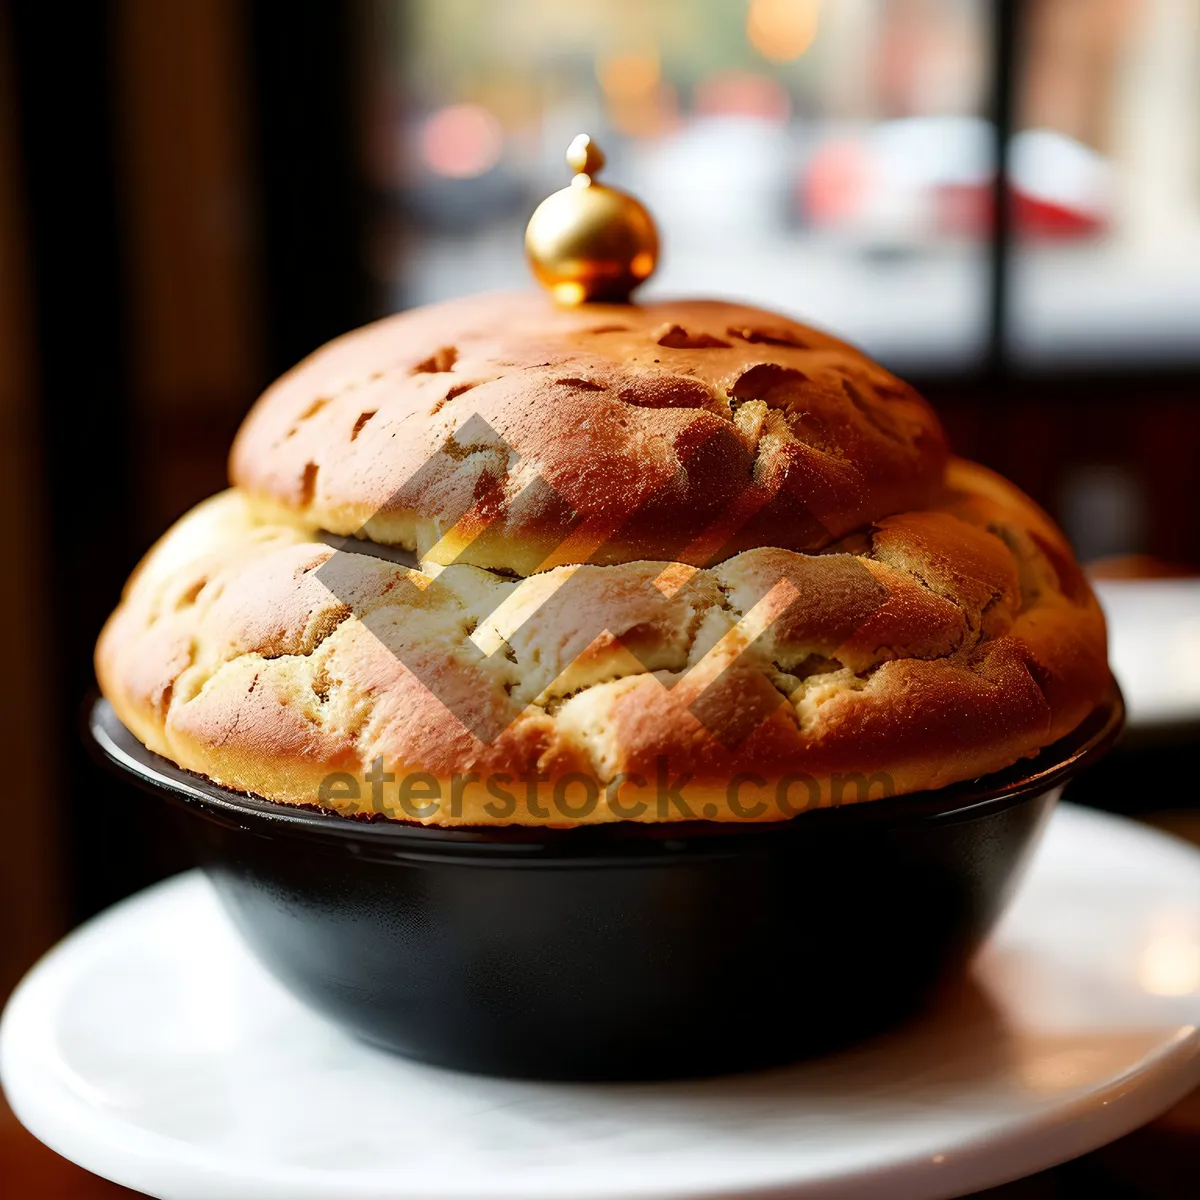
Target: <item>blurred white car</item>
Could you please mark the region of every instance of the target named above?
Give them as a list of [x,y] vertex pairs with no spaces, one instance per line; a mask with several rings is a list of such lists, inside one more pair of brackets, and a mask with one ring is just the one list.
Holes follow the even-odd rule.
[[[874,245],[916,245],[950,234],[986,236],[992,225],[994,158],[994,135],[991,123],[979,117],[914,117],[837,133],[821,142],[801,174],[799,203],[808,222],[817,227],[845,232]],[[1010,191],[1015,227],[1022,237],[1069,238],[1098,234],[1108,228],[1112,209],[1113,167],[1100,153],[1063,134],[1046,128],[1015,134],[1010,151]]]

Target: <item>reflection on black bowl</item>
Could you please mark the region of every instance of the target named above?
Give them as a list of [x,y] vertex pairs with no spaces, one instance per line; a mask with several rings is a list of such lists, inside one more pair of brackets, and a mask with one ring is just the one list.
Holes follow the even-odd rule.
[[201,861],[246,941],[271,971],[300,998],[364,1038],[416,1058],[473,1071],[544,1078],[629,1079],[701,1075],[787,1062],[880,1030],[914,1011],[943,978],[963,965],[999,915],[1067,778],[1107,749],[1120,731],[1124,709],[1116,693],[1077,730],[1035,759],[983,780],[916,795],[812,812],[778,825],[624,824],[568,830],[527,828],[453,829],[361,822],[246,797],[186,772],[144,749],[101,700],[91,712],[91,733],[108,758],[139,784],[182,805]]

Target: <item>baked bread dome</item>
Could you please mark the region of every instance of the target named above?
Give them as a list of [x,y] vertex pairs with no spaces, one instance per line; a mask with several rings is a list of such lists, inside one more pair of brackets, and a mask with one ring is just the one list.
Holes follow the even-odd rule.
[[[408,548],[435,563],[461,562],[528,575],[561,563],[672,560],[702,565],[717,557],[767,544],[798,551],[812,551],[884,514],[924,507],[938,494],[947,451],[937,417],[912,389],[842,342],[759,310],[711,301],[557,308],[539,295],[484,295],[417,310],[367,327],[331,344],[280,380],[251,412],[232,450],[232,480],[253,497],[270,498],[317,527]],[[467,466],[431,466],[451,436],[471,455]],[[483,489],[488,498],[477,514],[447,538]]]
[[280,802],[436,824],[580,824],[619,820],[781,820],[809,808],[935,788],[1002,769],[1071,732],[1111,688],[1102,614],[1060,531],[1029,499],[991,471],[950,457],[936,413],[908,386],[844,343],[775,314],[731,303],[684,301],[558,308],[539,295],[481,295],[392,317],[330,343],[273,385],[246,418],[231,455],[232,488],[188,513],[146,556],[99,640],[96,663],[102,689],[128,728],[152,750],[219,783]]

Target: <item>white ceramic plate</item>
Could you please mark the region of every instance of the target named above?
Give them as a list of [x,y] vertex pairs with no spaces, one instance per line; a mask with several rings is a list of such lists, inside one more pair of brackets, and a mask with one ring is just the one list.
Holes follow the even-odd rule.
[[[94,1172],[166,1200],[343,1200],[732,1197],[953,1197],[1040,1170],[1103,1144],[1154,1117],[1200,1081],[1200,853],[1143,827],[1069,807],[1059,810],[1016,901],[976,967],[975,982],[916,1023],[846,1053],[786,1069],[697,1083],[656,1085],[552,1085],[474,1077],[407,1062],[356,1043],[295,1003],[244,951],[203,878],[188,874],[134,898],[79,930],[37,966],[12,999],[0,1029],[0,1072],[17,1116],[46,1144]],[[749,996],[735,1019],[781,1019],[787,997]]]

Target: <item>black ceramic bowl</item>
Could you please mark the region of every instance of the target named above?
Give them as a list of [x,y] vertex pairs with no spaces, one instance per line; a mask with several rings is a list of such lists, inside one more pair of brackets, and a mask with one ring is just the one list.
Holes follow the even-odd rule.
[[370,823],[276,804],[221,788],[145,750],[102,700],[91,711],[91,732],[108,758],[139,784],[182,805],[201,861],[237,926],[260,959],[293,993],[365,1039],[422,1060],[489,1073],[552,1078],[647,1078],[708,1074],[790,1061],[878,1030],[909,1014],[976,949],[1007,901],[1066,779],[1106,750],[1120,732],[1124,709],[1116,692],[1074,734],[1010,771],[932,792],[816,811],[776,824],[623,824],[567,830],[529,828],[443,829],[389,822]]

